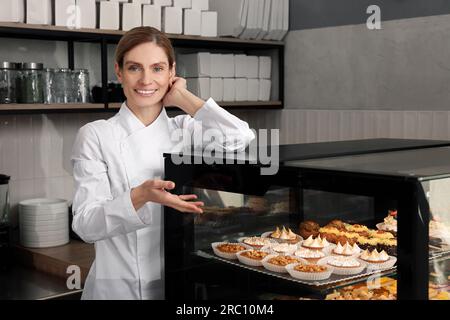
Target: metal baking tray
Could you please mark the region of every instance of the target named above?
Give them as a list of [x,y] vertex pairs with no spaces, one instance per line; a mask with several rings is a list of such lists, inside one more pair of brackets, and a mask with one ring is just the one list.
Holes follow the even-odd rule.
[[241,268],[264,274],[274,277],[298,283],[317,290],[327,290],[338,286],[347,285],[366,279],[374,275],[383,276],[393,274],[396,272],[396,267],[381,270],[367,271],[367,269],[361,273],[354,275],[340,275],[332,274],[327,280],[314,281],[302,280],[291,277],[287,272],[286,274],[273,272],[268,270],[263,267],[256,267],[243,264],[237,260],[229,260],[216,256],[212,250],[213,249],[210,249],[196,251],[196,255],[203,258],[216,260],[225,263]]

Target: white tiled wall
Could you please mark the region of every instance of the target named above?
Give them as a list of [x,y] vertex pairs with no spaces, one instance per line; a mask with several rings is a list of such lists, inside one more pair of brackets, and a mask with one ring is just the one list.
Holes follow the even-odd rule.
[[73,186],[70,159],[70,153],[77,131],[83,124],[109,115],[89,114],[51,114],[49,115],[22,115],[0,116],[0,173],[11,175],[10,188],[10,198],[12,209],[12,220],[13,224],[17,222],[17,203],[22,200],[31,198],[42,197],[72,199]]
[[376,138],[437,139],[450,140],[450,111],[402,111],[370,110],[316,110],[294,109],[285,109],[281,111],[260,112],[240,111],[234,113],[238,116],[247,120],[253,128],[280,128],[280,144],[286,144],[329,141]]
[[[51,197],[72,199],[73,187],[70,159],[71,149],[78,129],[86,123],[97,119],[109,117],[113,114],[68,114],[0,116],[0,172],[12,176],[10,187],[13,218],[17,208],[17,203],[21,200],[38,197]],[[287,109],[280,111],[275,110],[263,112],[249,111],[235,111],[236,115],[248,122],[253,129],[280,129],[280,143],[285,144],[387,137],[398,138],[450,139],[450,111],[398,111],[318,110]]]

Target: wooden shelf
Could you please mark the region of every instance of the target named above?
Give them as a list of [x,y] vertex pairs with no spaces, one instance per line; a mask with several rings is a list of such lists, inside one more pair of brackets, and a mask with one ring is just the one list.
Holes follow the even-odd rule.
[[[0,22],[0,37],[27,39],[32,39],[67,42],[68,54],[68,68],[75,69],[75,49],[74,42],[88,42],[100,44],[101,74],[101,80],[103,88],[107,88],[108,82],[108,45],[117,43],[125,33],[124,31],[95,29],[71,29],[67,27]],[[278,59],[278,72],[276,76],[278,80],[278,93],[280,101],[256,102],[218,102],[223,107],[229,109],[283,109],[284,75],[284,48],[285,44],[283,41],[249,40],[227,37],[207,37],[167,34],[175,48],[189,48],[195,51],[209,49],[244,53],[249,54],[254,50],[258,52],[267,50],[271,52],[275,52]],[[104,104],[55,104],[51,105],[41,104],[16,104],[0,105],[0,114],[23,113],[90,112],[109,112],[116,111],[121,104]],[[107,101],[107,92],[102,92],[103,100]],[[178,110],[175,108],[167,108],[171,110]]]
[[[0,114],[23,113],[65,113],[72,112],[70,113],[79,112],[116,112],[123,103],[109,103],[107,109],[104,104],[92,104],[0,104]],[[257,101],[245,101],[241,102],[217,102],[222,107],[228,109],[282,109],[282,101],[269,101],[265,102]],[[180,110],[175,107],[168,107],[167,109],[171,111]]]
[[104,104],[83,104],[78,104],[0,104],[0,113],[42,113],[43,111],[52,112],[72,112],[95,111],[103,111],[107,110]]
[[[217,102],[217,104],[224,108],[229,109],[282,109],[282,101],[243,101],[241,102]],[[120,108],[122,104],[120,103],[110,103],[107,108],[111,109],[116,110]],[[168,107],[167,109],[171,111],[174,110],[180,110],[175,107]]]
[[[117,42],[125,33],[126,31],[97,29],[72,29],[65,27],[45,25],[40,25],[20,23],[16,23],[0,22],[0,34],[3,36],[26,37],[35,38],[44,37],[47,39],[61,40],[100,41],[103,37],[112,42]],[[278,47],[285,45],[284,41],[256,40],[250,40],[228,37],[207,37],[173,34],[166,34],[174,43],[174,45],[188,44],[199,44],[204,45],[208,43],[215,43],[216,46],[221,44],[228,45],[244,45]]]

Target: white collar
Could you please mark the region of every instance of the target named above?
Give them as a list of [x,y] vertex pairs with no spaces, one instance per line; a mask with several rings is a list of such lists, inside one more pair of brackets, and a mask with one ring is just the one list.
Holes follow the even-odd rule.
[[149,128],[157,127],[159,122],[163,121],[168,119],[165,108],[163,108],[158,116],[152,123],[147,126],[145,126],[129,108],[125,101],[122,105],[119,111],[119,119],[128,135],[130,135],[137,131]]

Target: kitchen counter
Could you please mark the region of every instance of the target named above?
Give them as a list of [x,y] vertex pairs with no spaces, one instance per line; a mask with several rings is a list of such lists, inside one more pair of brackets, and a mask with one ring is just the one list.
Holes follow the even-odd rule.
[[14,265],[9,271],[0,273],[0,300],[35,300],[58,299],[80,299],[82,290],[69,290],[66,285],[66,280],[60,277],[48,274],[44,272],[20,265]]
[[80,268],[81,284],[83,285],[95,255],[94,245],[85,243],[81,241],[71,240],[69,244],[57,247],[36,249],[31,248],[27,248],[17,245],[13,248],[14,263],[9,271],[0,273],[0,300],[10,299],[15,300],[63,299],[80,299],[82,290],[72,290],[67,288],[66,282],[68,278],[72,273],[68,274],[66,269],[70,266],[77,266]]

